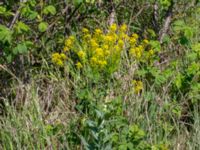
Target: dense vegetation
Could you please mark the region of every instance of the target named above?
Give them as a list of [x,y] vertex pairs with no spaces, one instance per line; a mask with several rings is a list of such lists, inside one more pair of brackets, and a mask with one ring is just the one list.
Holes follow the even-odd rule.
[[24,1],[4,0],[0,5],[0,149],[53,149],[120,150],[200,150],[200,4],[199,0],[62,0],[28,0]]

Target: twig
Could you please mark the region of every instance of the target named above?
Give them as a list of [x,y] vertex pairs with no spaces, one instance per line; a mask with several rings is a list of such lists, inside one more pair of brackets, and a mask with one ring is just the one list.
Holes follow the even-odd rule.
[[169,29],[172,18],[173,12],[173,1],[166,14],[166,16],[165,21],[163,26],[159,32],[159,39],[160,43],[163,43],[163,39]]
[[153,11],[154,9],[153,14],[153,25],[154,29],[156,32],[157,34],[159,32],[159,28],[158,19],[159,18],[158,15],[159,17],[158,10],[158,5],[156,1],[153,6]]
[[12,21],[9,26],[9,29],[12,29],[13,27],[13,26],[18,18],[20,14],[20,12],[18,8],[17,12],[16,12],[14,17]]

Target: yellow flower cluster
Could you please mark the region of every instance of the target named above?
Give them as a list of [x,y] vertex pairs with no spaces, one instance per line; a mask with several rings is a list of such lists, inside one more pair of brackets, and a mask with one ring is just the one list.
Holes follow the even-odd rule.
[[114,65],[112,64],[117,65],[118,60],[120,59],[121,51],[123,50],[125,43],[125,38],[127,27],[124,23],[118,30],[118,28],[117,24],[112,24],[109,28],[108,32],[104,33],[101,29],[96,29],[95,28],[94,33],[90,33],[88,29],[83,27],[82,31],[82,35],[81,42],[82,43],[81,48],[78,48],[77,52],[76,52],[78,56],[80,61],[78,66],[82,66],[86,64],[90,65],[93,68],[98,69],[102,69],[109,65],[109,66]]
[[70,50],[70,48],[71,50],[74,44],[75,38],[74,36],[69,36],[69,38],[65,40],[65,45],[63,51],[66,52]]
[[109,26],[107,33],[98,28],[93,31],[95,32],[90,32],[87,28],[83,28],[78,40],[74,36],[70,36],[66,39],[64,44],[64,48],[61,54],[55,53],[52,56],[52,61],[56,64],[60,66],[64,65],[63,63],[64,57],[61,58],[60,54],[65,55],[65,58],[67,54],[68,56],[68,52],[71,51],[73,55],[78,57],[78,59],[74,59],[72,60],[78,69],[84,68],[84,66],[88,66],[96,70],[112,70],[111,72],[118,68],[121,58],[121,52],[125,49],[129,51],[129,55],[136,60],[139,60],[143,58],[150,58],[154,53],[153,49],[147,50],[150,48],[148,39],[146,39],[141,42],[138,41],[139,36],[135,33],[130,36],[127,33],[127,25],[123,24],[119,27],[116,23]]
[[[129,52],[131,56],[137,60],[141,60],[144,56],[147,60],[148,59],[152,56],[154,55],[154,51],[153,49],[147,50],[147,49],[149,46],[149,41],[146,39],[144,39],[140,44],[138,41],[138,35],[136,34],[132,34],[132,35],[129,40],[130,47],[130,51]],[[148,51],[145,51],[146,50]]]
[[64,65],[64,62],[67,58],[65,54],[64,53],[60,53],[60,54],[56,52],[57,53],[53,53],[52,56],[52,62],[57,65],[61,67],[65,66]]
[[134,87],[135,88],[133,88],[135,93],[138,94],[143,90],[143,82],[139,80],[133,80],[132,82]]

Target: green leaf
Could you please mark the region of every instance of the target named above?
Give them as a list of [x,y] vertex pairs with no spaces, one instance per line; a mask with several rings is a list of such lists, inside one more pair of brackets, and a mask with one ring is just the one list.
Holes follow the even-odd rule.
[[77,6],[83,2],[83,0],[75,0],[73,1],[75,6]]
[[1,6],[0,7],[0,15],[6,17],[13,15],[12,14],[9,10],[8,12],[5,7]]
[[38,15],[38,13],[36,11],[32,10],[31,10],[29,6],[26,6],[22,8],[21,11],[21,15],[24,17],[28,18],[30,20],[34,20]]
[[53,5],[49,5],[47,6],[43,9],[43,13],[47,15],[49,14],[54,15],[56,14],[56,9]]
[[12,61],[12,55],[10,54],[6,56],[6,59],[8,63],[11,63]]
[[13,49],[13,54],[17,55],[18,54],[22,54],[27,53],[28,50],[25,42],[23,42],[19,44]]
[[48,23],[46,22],[41,22],[38,27],[39,31],[41,32],[45,32],[46,31],[48,27]]
[[192,38],[193,36],[193,29],[190,27],[186,27],[184,31],[184,36],[188,39]]
[[173,23],[173,28],[175,31],[179,31],[182,30],[185,25],[185,22],[182,20],[178,20]]
[[179,72],[176,76],[175,80],[175,84],[178,89],[180,89],[182,85],[182,81],[183,77]]
[[30,30],[29,26],[24,23],[20,21],[15,25],[16,32],[20,34],[26,32],[30,31]]
[[12,37],[12,31],[8,28],[6,26],[0,25],[0,40],[4,45],[6,42],[11,43]]
[[151,39],[150,44],[154,50],[158,51],[158,53],[161,49],[161,46],[159,41],[153,40],[152,41]]
[[5,13],[6,12],[6,8],[2,6],[0,6],[0,13],[1,15]]

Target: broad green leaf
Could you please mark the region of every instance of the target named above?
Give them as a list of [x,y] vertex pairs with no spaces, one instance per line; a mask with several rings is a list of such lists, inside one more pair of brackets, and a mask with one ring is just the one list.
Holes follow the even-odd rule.
[[18,54],[22,54],[27,53],[28,50],[26,45],[25,42],[21,42],[23,43],[19,43],[13,50],[13,54],[17,55]]
[[20,21],[15,25],[15,28],[17,32],[17,33],[21,34],[21,33],[30,31],[30,30],[29,26],[24,23]]
[[41,32],[45,32],[46,31],[48,27],[48,23],[46,22],[41,22],[38,26],[39,31]]
[[29,6],[26,6],[21,9],[21,14],[24,18],[25,17],[30,20],[34,20],[38,15],[37,11],[31,10]]
[[6,56],[6,59],[8,63],[11,63],[12,61],[12,55],[10,54]]
[[0,16],[4,16],[5,17],[13,15],[12,14],[9,10],[8,12],[5,7],[1,6],[0,7]]
[[53,5],[49,5],[47,6],[43,9],[43,13],[47,15],[49,14],[54,15],[56,14],[56,9]]
[[178,20],[173,23],[173,27],[174,31],[178,31],[183,30],[184,25],[185,27],[185,22],[182,20]]
[[185,38],[186,37],[189,39],[193,37],[193,31],[191,27],[186,27],[184,31]]
[[8,28],[6,26],[0,25],[0,41],[3,43],[7,43],[5,42],[11,43],[12,37],[12,31]]
[[76,5],[76,6],[82,3],[84,1],[82,0],[74,0],[73,3],[74,1],[74,5]]

